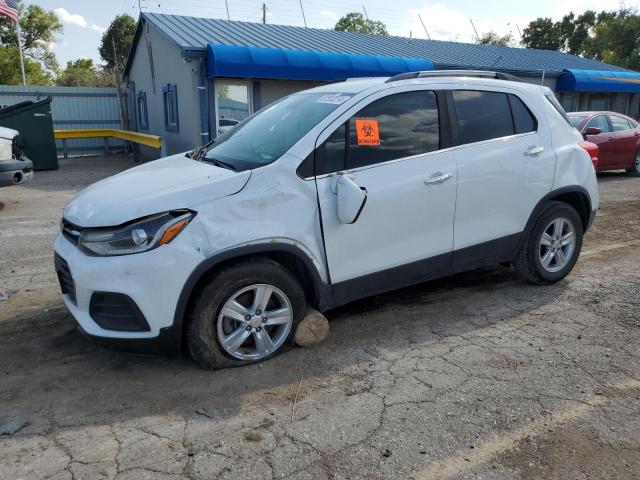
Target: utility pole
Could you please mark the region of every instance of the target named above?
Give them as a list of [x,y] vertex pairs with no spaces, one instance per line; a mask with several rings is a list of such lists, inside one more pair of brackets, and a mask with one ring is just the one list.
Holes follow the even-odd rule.
[[20,28],[19,23],[20,22],[16,21],[16,34],[19,53],[21,71],[22,81],[24,86],[26,86],[27,85],[24,64],[24,59],[23,52],[20,35]]
[[477,31],[472,19],[469,19],[475,33],[477,40],[480,41],[480,38]]
[[362,6],[365,16],[365,17],[368,22],[369,18],[365,7],[363,4],[363,8]]
[[303,20],[305,27],[306,28],[307,28],[307,24],[306,20],[303,6],[302,1],[303,0],[299,0],[300,6],[302,12]]
[[115,42],[115,38],[112,34],[112,44],[114,60],[114,75],[116,83],[117,91],[117,96],[119,101],[120,111],[120,116],[121,128],[127,130],[129,129],[127,112],[122,90],[121,77],[120,79],[119,68],[117,58],[117,54]]
[[264,2],[262,5],[262,23],[265,24],[266,24],[266,5]]
[[420,14],[418,14],[419,19],[429,40],[431,40],[431,38],[422,19]]
[[226,0],[225,0],[225,4],[227,16],[227,19],[230,20],[230,17],[228,5],[228,1]]

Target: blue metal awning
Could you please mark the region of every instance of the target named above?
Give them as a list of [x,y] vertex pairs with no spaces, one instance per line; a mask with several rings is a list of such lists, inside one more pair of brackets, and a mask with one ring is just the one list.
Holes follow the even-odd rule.
[[389,76],[410,71],[433,70],[434,66],[428,59],[415,58],[349,54],[345,53],[295,50],[275,48],[265,48],[245,46],[233,46],[208,44],[208,77],[235,77],[268,79],[329,81],[342,80],[352,77]]
[[557,81],[556,86],[556,91],[583,92],[619,92],[640,93],[640,73],[635,72],[615,71],[581,70],[570,69],[566,69]]

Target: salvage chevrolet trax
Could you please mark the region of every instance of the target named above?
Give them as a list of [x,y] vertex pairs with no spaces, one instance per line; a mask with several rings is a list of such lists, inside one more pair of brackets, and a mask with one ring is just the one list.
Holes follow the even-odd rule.
[[264,360],[287,349],[308,305],[323,311],[357,299],[484,265],[510,262],[527,281],[548,285],[565,277],[575,264],[598,205],[597,183],[590,154],[580,146],[582,138],[547,88],[515,81],[515,77],[488,72],[415,72],[391,78],[368,78],[327,85],[288,96],[261,110],[204,147],[142,165],[94,184],[79,194],[65,209],[55,246],[55,264],[66,305],[86,334],[105,344],[137,351],[176,353],[183,349],[205,368],[221,368]]

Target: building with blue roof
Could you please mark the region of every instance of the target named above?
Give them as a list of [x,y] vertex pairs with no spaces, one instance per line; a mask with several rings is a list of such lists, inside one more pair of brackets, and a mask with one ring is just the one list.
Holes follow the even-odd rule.
[[408,71],[442,69],[475,69],[501,71],[519,76],[523,81],[546,84],[554,91],[566,110],[613,110],[638,118],[640,114],[640,73],[604,63],[560,52],[409,38],[360,34],[339,31],[151,13],[142,13],[123,75],[135,92],[138,129],[164,136],[169,153],[183,151],[211,140],[230,123],[243,119],[254,111],[285,95],[323,83],[367,76],[390,76]]

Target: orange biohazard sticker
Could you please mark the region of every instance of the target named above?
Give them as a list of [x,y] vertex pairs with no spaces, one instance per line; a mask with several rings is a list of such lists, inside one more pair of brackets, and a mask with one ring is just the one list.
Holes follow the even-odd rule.
[[380,145],[380,141],[378,121],[374,119],[356,119],[355,124],[357,135],[358,146],[375,146]]

